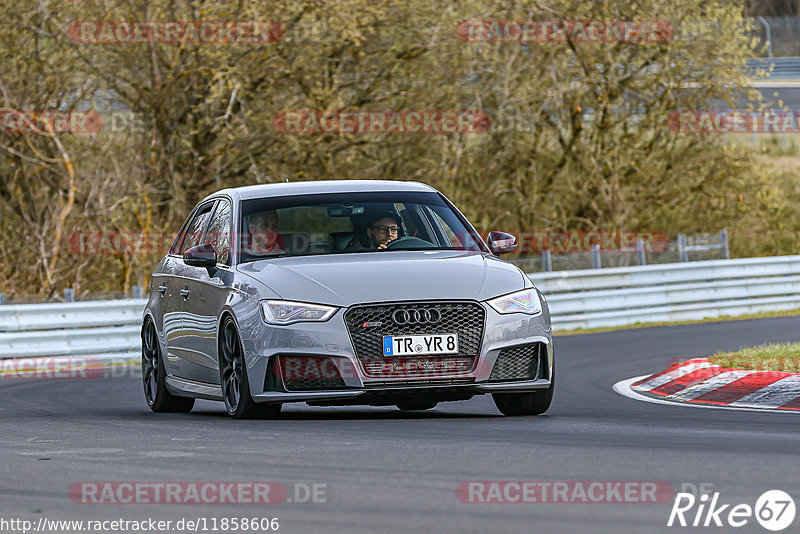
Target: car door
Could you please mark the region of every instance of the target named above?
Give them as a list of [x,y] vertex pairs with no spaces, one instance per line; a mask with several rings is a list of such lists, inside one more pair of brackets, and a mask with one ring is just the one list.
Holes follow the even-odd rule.
[[196,268],[186,265],[182,258],[184,252],[197,245],[202,244],[211,218],[216,201],[210,201],[201,205],[196,209],[191,221],[185,230],[185,234],[177,255],[173,259],[172,274],[167,289],[167,293],[175,297],[168,304],[169,313],[174,314],[172,322],[178,321],[179,326],[171,328],[167,342],[170,373],[181,378],[196,379],[197,360],[202,360],[204,356],[195,349],[195,340],[198,330],[196,323],[191,319],[187,320],[186,316],[187,312],[191,313],[194,307],[189,302],[191,295],[190,283]]
[[187,218],[165,257],[153,275],[153,284],[158,296],[158,312],[155,316],[157,331],[161,333],[163,345],[166,351],[165,365],[170,375],[180,370],[180,357],[175,351],[175,341],[181,330],[181,314],[182,308],[180,292],[181,279],[179,275],[182,270],[183,264],[179,254],[182,249],[182,244],[190,224],[194,218],[196,211],[194,209]]
[[156,285],[161,305],[161,324],[157,325],[161,330],[166,351],[165,364],[171,375],[176,370],[179,358],[174,349],[175,340],[181,329],[181,305],[178,287],[180,280],[175,278],[175,268],[179,267],[174,257],[168,257],[164,259],[162,273],[153,277]]
[[231,235],[231,203],[226,199],[220,199],[217,203],[203,242],[213,244],[217,253],[217,266],[210,269],[206,268],[186,266],[186,287],[188,294],[184,300],[183,325],[184,335],[183,339],[186,365],[185,377],[201,382],[219,384],[219,375],[217,341],[217,326],[220,313],[227,300],[233,281],[233,272],[229,267]]

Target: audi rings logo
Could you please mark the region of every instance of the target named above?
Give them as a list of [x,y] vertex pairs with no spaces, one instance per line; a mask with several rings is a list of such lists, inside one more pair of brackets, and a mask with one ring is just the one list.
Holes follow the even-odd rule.
[[401,309],[395,310],[392,314],[393,322],[399,325],[408,325],[431,324],[438,323],[441,319],[441,313],[436,309],[410,309]]

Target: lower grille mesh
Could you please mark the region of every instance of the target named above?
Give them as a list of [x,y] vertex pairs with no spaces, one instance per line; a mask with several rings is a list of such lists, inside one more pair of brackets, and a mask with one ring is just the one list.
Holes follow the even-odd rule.
[[292,355],[280,355],[276,360],[275,375],[282,377],[284,385],[287,391],[328,390],[345,388],[346,384],[332,358],[316,356]]
[[345,387],[344,381],[340,378],[300,378],[296,379],[287,379],[284,383],[287,390],[292,391],[320,390],[340,389]]
[[489,378],[490,381],[527,380],[536,379],[539,366],[539,358],[542,348],[542,343],[528,344],[505,348],[501,350]]

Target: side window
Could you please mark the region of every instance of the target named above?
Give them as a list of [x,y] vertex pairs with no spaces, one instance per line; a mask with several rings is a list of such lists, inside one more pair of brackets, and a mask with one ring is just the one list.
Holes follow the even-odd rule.
[[450,246],[454,247],[458,247],[463,245],[448,224],[443,220],[439,214],[433,211],[434,216],[439,225],[443,230],[447,239],[448,239]]
[[201,244],[205,229],[211,216],[213,204],[215,203],[211,202],[198,210],[190,223],[184,231],[186,235],[180,248],[178,253],[182,255],[188,249]]
[[[409,206],[399,203],[394,206],[401,217],[406,235],[410,236],[423,238],[426,234],[420,227],[417,221],[418,217],[415,218],[412,209],[418,209],[413,206]],[[402,235],[398,236],[402,238]]]
[[217,253],[217,263],[224,264],[228,264],[230,252],[231,224],[231,209],[230,204],[226,201],[220,201],[211,220],[207,236],[205,241],[213,244]]
[[192,217],[192,212],[182,225],[169,250],[169,254],[178,254],[179,251],[186,233],[186,230]]
[[456,217],[453,212],[448,209],[439,207],[426,208],[432,216],[431,220],[438,229],[437,234],[443,232],[444,235],[438,240],[445,239],[439,246],[447,246],[458,249],[462,249],[474,251],[480,251],[481,249],[471,234],[465,231],[455,230],[462,227],[459,220]]

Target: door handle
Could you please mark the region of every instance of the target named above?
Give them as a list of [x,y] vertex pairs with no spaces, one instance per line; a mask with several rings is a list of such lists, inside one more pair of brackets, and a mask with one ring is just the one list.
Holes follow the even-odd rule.
[[164,296],[167,289],[167,288],[166,284],[163,284],[158,287],[158,291],[162,297]]
[[181,296],[185,299],[184,300],[188,299],[190,292],[187,285],[186,287],[185,287],[185,288],[180,291]]

